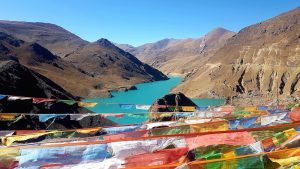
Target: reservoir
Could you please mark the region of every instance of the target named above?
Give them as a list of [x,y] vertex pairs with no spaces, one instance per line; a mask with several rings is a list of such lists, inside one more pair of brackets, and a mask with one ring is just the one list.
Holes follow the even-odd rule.
[[[145,110],[136,110],[135,107],[128,109],[124,109],[120,108],[118,104],[143,104],[150,105],[157,99],[169,93],[173,87],[177,86],[181,81],[183,77],[175,76],[171,76],[168,80],[145,83],[135,85],[137,88],[137,90],[130,90],[126,92],[112,92],[113,97],[109,98],[91,98],[84,100],[87,101],[97,102],[99,104],[89,110],[99,113],[129,113],[134,112],[138,113],[143,112],[148,112]],[[145,117],[132,117],[131,118],[129,114],[122,118],[110,117],[108,118],[120,124],[129,124],[140,123],[145,121],[148,119]],[[209,105],[214,106],[222,104],[225,102],[221,99],[191,99],[199,106],[205,106]]]

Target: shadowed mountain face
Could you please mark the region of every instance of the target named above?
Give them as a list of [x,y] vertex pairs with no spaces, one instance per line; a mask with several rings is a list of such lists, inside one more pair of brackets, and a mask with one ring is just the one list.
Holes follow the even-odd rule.
[[147,65],[142,63],[132,55],[122,50],[115,46],[107,40],[103,39],[93,43],[86,42],[73,34],[56,25],[44,23],[19,22],[5,21],[0,21],[0,30],[2,38],[0,41],[0,51],[2,51],[2,56],[8,57],[13,56],[19,59],[20,63],[47,77],[61,86],[66,90],[74,95],[84,97],[90,97],[109,96],[108,91],[124,87],[129,87],[137,83],[168,79],[167,77],[159,71]]
[[121,49],[123,49],[125,51],[129,51],[134,50],[135,47],[131,45],[127,44],[120,44],[114,43],[114,45],[115,45]]
[[[16,61],[16,58],[6,57],[0,57],[0,93],[2,94],[20,96],[48,98],[70,99],[73,100],[76,98],[49,79],[27,68]],[[1,129],[5,130],[24,129],[63,129],[82,128],[115,125],[115,123],[107,119],[96,116],[85,117],[84,119],[77,121],[67,118],[55,120],[53,124],[49,120],[45,123],[39,122],[39,118],[34,116],[25,116],[27,117],[10,124],[5,121],[1,121],[0,124]],[[20,100],[8,100],[7,97],[0,100],[0,111],[4,113],[22,113],[41,114],[45,113],[49,114],[56,113],[71,113],[75,114],[94,113],[84,107],[80,107],[76,104],[71,106],[63,103],[52,102],[32,103],[32,99]]]
[[0,93],[2,94],[22,96],[38,97],[45,98],[55,98],[70,99],[74,99],[75,97],[50,80],[43,76],[23,66],[16,61],[12,60],[9,58],[1,58],[0,63]]
[[234,33],[225,29],[221,28],[216,28],[201,38],[197,39],[166,39],[153,43],[146,44],[135,48],[124,45],[120,45],[120,47],[136,56],[142,61],[151,65],[168,74],[184,74],[193,72],[197,70],[203,63],[205,61],[213,55],[217,50],[223,46],[226,40],[234,35]]
[[24,40],[17,39],[5,33],[1,32],[0,33],[0,46],[3,48],[0,48],[0,52],[1,56],[10,55],[10,56],[14,56],[19,59],[22,60],[24,64],[33,65],[44,63],[51,63],[55,64],[59,59],[58,57],[53,55],[53,54],[43,47],[36,43],[29,43],[22,41]]
[[244,28],[226,42],[223,48],[219,50],[195,73],[191,76],[186,78],[183,84],[178,86],[174,91],[182,91],[190,97],[216,96],[220,97],[237,96],[237,95],[244,96],[261,96],[271,95],[276,96],[277,91],[280,96],[295,95],[299,95],[300,84],[298,82],[300,78],[300,8],[288,12],[260,23]]

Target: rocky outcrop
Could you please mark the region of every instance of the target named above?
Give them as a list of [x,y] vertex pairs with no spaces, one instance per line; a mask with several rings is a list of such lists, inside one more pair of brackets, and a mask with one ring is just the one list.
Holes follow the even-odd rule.
[[127,87],[122,87],[115,89],[108,90],[111,92],[126,92],[130,90],[137,90],[137,87],[135,86],[131,86]]
[[183,83],[174,89],[174,91],[182,91],[190,97],[238,97],[243,98],[247,97],[268,98],[276,98],[277,93],[281,97],[293,95],[299,95],[300,85],[299,87],[300,57],[300,8],[291,11],[257,24],[244,28],[226,42],[223,48],[217,51],[216,54],[203,64],[201,68],[191,76],[185,78]]
[[[176,111],[183,112],[182,108],[179,106],[193,106],[197,107],[197,105],[187,97],[183,94],[179,92],[180,93],[174,93],[168,94],[156,100],[151,106],[149,110],[151,112],[170,112],[175,111],[170,109],[172,107],[178,106],[178,110]],[[165,106],[167,107],[162,107]]]

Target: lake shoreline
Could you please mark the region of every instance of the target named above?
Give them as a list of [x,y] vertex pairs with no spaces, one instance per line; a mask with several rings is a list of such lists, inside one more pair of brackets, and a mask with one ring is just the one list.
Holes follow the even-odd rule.
[[[133,106],[127,109],[121,108],[120,104],[131,104],[136,105],[140,104],[145,105],[151,105],[154,101],[163,96],[170,93],[171,89],[175,86],[181,83],[183,77],[173,76],[169,76],[169,80],[151,82],[136,84],[136,90],[132,90],[117,92],[111,92],[112,96],[111,98],[89,98],[84,100],[99,103],[94,107],[89,109],[97,114],[108,113],[144,113],[149,111],[147,110],[138,110]],[[199,106],[216,105],[220,105],[224,103],[224,100],[212,99],[191,99]],[[127,116],[121,119],[115,118],[108,118],[119,124],[138,123],[144,122],[146,119],[142,118],[138,119],[139,118],[131,118]]]

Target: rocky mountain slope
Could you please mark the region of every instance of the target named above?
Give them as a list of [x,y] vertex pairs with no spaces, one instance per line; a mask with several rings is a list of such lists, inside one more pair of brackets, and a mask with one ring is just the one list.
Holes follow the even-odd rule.
[[[26,42],[22,40],[17,39],[5,33],[0,33],[0,54],[1,58],[8,57],[17,59],[21,64],[45,76],[55,82],[60,86],[69,92],[76,96],[88,96],[90,91],[94,87],[88,82],[94,82],[94,84],[97,84],[93,78],[81,72],[72,64],[54,55],[49,51],[47,49],[36,43],[32,43]],[[65,78],[68,77],[68,79]]]
[[3,94],[21,96],[39,97],[44,98],[54,98],[71,99],[75,99],[75,97],[50,80],[43,76],[25,67],[18,63],[18,61],[11,58],[3,58],[3,56],[0,60],[0,93]]
[[123,49],[125,51],[129,51],[134,50],[135,47],[131,45],[127,44],[122,44],[114,43],[114,45],[115,45],[121,49]]
[[48,23],[34,22],[26,22],[10,21],[0,20],[0,32],[4,32],[24,41],[38,43],[48,49],[54,54],[63,57],[66,55],[71,53],[77,49],[82,47],[89,43],[83,40],[79,37],[64,29],[56,25]]
[[[0,94],[20,96],[47,98],[69,99],[73,100],[77,98],[69,93],[49,79],[34,71],[20,64],[16,58],[10,57],[0,57]],[[92,116],[86,117],[78,121],[72,120],[70,118],[59,119],[54,121],[40,122],[38,116],[28,116],[22,118],[12,123],[11,121],[1,121],[0,126],[2,130],[27,129],[64,129],[81,128],[105,126],[115,125],[115,123],[107,119],[96,116]],[[84,107],[80,107],[76,104],[72,105],[68,105],[64,103],[56,102],[51,102],[33,103],[32,99],[18,100],[9,100],[7,97],[0,100],[0,112],[5,113],[22,113],[41,114],[45,113],[49,114],[56,113],[70,113],[74,114],[89,113],[94,113]]]
[[239,96],[243,97],[254,96],[271,96],[275,97],[278,93],[281,98],[290,95],[299,95],[300,85],[298,82],[300,78],[300,8],[288,12],[260,23],[247,27],[241,30],[234,36],[225,43],[224,47],[217,51],[197,72],[190,76],[185,78],[184,82],[173,90],[176,91],[181,91],[191,97],[210,97],[214,96],[219,97]]
[[98,88],[112,88],[117,84],[130,85],[130,81],[137,83],[158,80],[163,80],[167,78],[164,74],[146,64],[145,64],[140,61],[135,57],[129,53],[124,51],[116,46],[106,39],[101,39],[97,41],[89,44],[69,55],[64,59],[72,63],[86,74],[97,79],[99,83]]
[[74,95],[84,97],[88,97],[109,96],[108,91],[124,87],[129,87],[137,83],[168,79],[167,77],[159,71],[139,61],[132,55],[116,47],[107,40],[102,40],[92,43],[87,42],[58,26],[52,24],[42,23],[0,21],[0,31],[3,37],[8,37],[20,43],[17,45],[12,45],[0,39],[0,48],[4,51],[3,56],[14,56],[18,58],[21,64],[27,66],[55,82]]
[[234,35],[234,33],[223,28],[216,28],[204,36],[200,38],[196,39],[166,39],[153,43],[146,44],[135,48],[124,45],[120,45],[120,47],[136,56],[142,61],[151,65],[167,74],[184,74],[193,72],[197,70],[201,64],[216,52],[217,50],[223,46],[226,40]]

